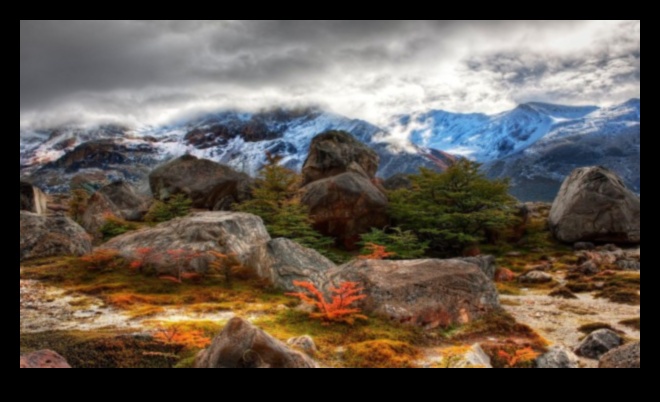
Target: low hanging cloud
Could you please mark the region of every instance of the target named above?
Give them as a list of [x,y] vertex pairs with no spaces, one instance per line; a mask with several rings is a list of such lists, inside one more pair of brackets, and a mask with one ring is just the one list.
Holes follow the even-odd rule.
[[276,107],[318,106],[334,112],[383,124],[396,115],[439,109],[462,112],[498,112],[527,101],[558,102],[576,104],[610,104],[640,96],[640,21],[20,21],[20,128],[37,128],[72,123],[79,124],[109,122],[138,126],[165,123],[199,113],[225,109],[257,110]]

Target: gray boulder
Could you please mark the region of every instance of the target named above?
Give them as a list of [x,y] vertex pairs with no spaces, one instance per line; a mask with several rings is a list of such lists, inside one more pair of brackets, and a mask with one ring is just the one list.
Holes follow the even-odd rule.
[[20,261],[31,259],[58,256],[80,256],[91,252],[92,246],[90,238],[83,228],[67,217],[47,217],[28,212],[20,211]]
[[495,275],[497,270],[496,259],[494,256],[486,255],[488,256],[483,256],[462,258],[462,260],[475,265],[479,266],[480,268],[488,278],[494,281],[495,279]]
[[[175,250],[184,250],[205,253],[209,251],[215,251],[225,254],[233,254],[242,264],[248,264],[253,248],[268,242],[271,240],[261,218],[250,214],[226,212],[201,212],[167,222],[152,228],[147,228],[119,236],[104,244],[102,248],[118,250],[125,257],[131,257],[139,249],[148,248],[153,250],[154,255],[165,256],[168,251]],[[154,267],[161,273],[173,273],[172,269],[179,270],[166,258],[153,260]],[[208,258],[202,257],[192,263],[192,268],[200,272],[205,272],[208,267]]]
[[548,352],[537,359],[537,368],[544,369],[575,369],[579,368],[579,358],[572,352],[562,347],[553,347]]
[[279,238],[255,247],[246,263],[255,273],[257,277],[265,280],[276,288],[287,291],[300,291],[293,285],[293,281],[305,281],[314,283],[321,288],[327,281],[327,271],[335,267],[335,264],[314,250],[306,248],[288,239]]
[[229,167],[207,160],[197,158],[193,156],[186,155],[165,164],[155,169],[149,176],[150,187],[155,198],[161,200],[167,200],[172,196],[180,193],[185,194],[191,198],[194,208],[204,209],[216,211],[221,210],[229,210],[234,203],[239,203],[249,198],[252,180],[248,175],[237,172]]
[[332,270],[329,275],[333,283],[337,284],[347,281],[359,283],[364,289],[364,293],[367,297],[361,303],[361,308],[367,313],[372,313],[400,323],[414,325],[426,328],[446,327],[455,324],[465,324],[491,313],[500,310],[499,296],[492,280],[487,277],[478,265],[457,259],[449,260],[426,259],[425,260],[391,261],[367,260],[356,260]]
[[637,342],[635,343],[619,347],[605,354],[601,359],[599,363],[599,368],[608,369],[622,369],[641,368],[641,342]]
[[558,240],[568,243],[585,242],[606,242],[635,244],[640,243],[640,198],[628,189],[620,178],[614,173],[602,167],[578,168],[566,179],[552,207],[549,219],[550,229]]
[[387,212],[388,202],[387,196],[365,176],[354,172],[351,172],[313,182],[302,189],[302,203],[309,207],[315,228],[325,235],[337,238],[348,248],[353,248],[358,241],[360,235],[369,232],[371,228],[382,228],[388,225],[389,221]]
[[354,172],[362,175],[369,179],[374,178],[379,165],[379,157],[377,153],[356,139],[351,134],[340,131],[330,131],[319,135],[312,140],[308,157],[302,169],[304,181],[303,185],[349,172]]
[[240,318],[234,318],[227,324],[223,330],[213,341],[210,347],[200,353],[196,359],[194,368],[318,368],[318,364],[305,354],[291,349],[281,341],[277,340],[248,322]]
[[26,182],[20,182],[20,210],[35,213],[41,215],[45,215],[47,212],[47,197],[40,189]]
[[607,329],[603,329],[594,332],[587,336],[577,348],[575,351],[576,354],[583,357],[597,360],[603,355],[612,350],[622,345],[623,341],[619,335],[613,331]]

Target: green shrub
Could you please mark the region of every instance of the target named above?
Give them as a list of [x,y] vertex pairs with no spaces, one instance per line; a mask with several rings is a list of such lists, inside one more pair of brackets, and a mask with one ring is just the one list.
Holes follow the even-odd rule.
[[450,166],[443,174],[421,168],[420,175],[411,175],[412,189],[395,191],[390,196],[391,214],[401,228],[415,233],[421,241],[428,242],[431,250],[436,254],[447,255],[461,254],[464,250],[479,244],[484,238],[487,231],[503,230],[515,222],[514,208],[516,200],[508,194],[509,184],[508,180],[489,180],[480,170],[480,164],[466,160],[461,160]]
[[99,230],[104,242],[116,237],[128,232],[133,231],[138,229],[137,225],[112,216],[105,217],[105,222]]
[[360,244],[363,248],[361,254],[366,256],[371,251],[365,247],[369,244],[376,244],[385,247],[388,252],[396,253],[388,259],[398,260],[417,259],[424,256],[429,246],[429,242],[420,242],[418,237],[411,231],[404,231],[399,228],[393,228],[388,231],[376,229],[372,229],[369,233],[362,235],[362,240]]
[[192,202],[188,196],[184,194],[175,195],[165,202],[161,201],[155,201],[145,217],[145,222],[158,223],[166,222],[179,217],[184,217],[190,213]]

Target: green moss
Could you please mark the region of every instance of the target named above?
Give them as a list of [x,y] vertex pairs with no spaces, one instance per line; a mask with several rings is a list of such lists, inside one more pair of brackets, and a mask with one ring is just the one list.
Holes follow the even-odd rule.
[[73,368],[172,368],[177,362],[179,349],[161,344],[146,336],[136,336],[125,333],[109,332],[81,332],[71,331],[69,332],[48,332],[36,334],[20,334],[20,354],[43,349],[53,350],[63,356]]

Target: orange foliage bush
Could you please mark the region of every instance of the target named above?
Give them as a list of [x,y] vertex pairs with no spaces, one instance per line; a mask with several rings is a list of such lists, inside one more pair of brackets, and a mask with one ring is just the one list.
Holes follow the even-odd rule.
[[388,252],[386,247],[373,243],[368,243],[364,246],[371,253],[369,254],[360,256],[359,259],[366,260],[384,260],[384,259],[396,256],[396,253],[392,252]]
[[537,358],[539,354],[535,352],[532,348],[528,347],[526,348],[517,350],[513,353],[509,353],[503,350],[498,351],[498,357],[502,359],[506,362],[507,367],[511,368],[515,368],[519,365],[529,363],[533,361]]
[[169,346],[176,346],[188,349],[203,349],[207,347],[211,344],[211,339],[205,336],[201,331],[193,330],[186,331],[177,326],[172,326],[167,328],[160,328],[154,336],[154,339],[159,342]]
[[98,270],[113,269],[118,268],[121,264],[123,260],[120,259],[120,255],[119,251],[115,250],[111,250],[96,250],[89,254],[84,256],[80,259],[84,264],[86,269],[93,270]]
[[310,315],[311,318],[321,320],[327,323],[334,322],[345,323],[351,325],[358,319],[367,320],[366,316],[360,314],[361,310],[352,306],[356,302],[364,299],[366,296],[361,294],[363,289],[358,287],[358,284],[353,282],[344,282],[337,288],[334,287],[330,288],[332,295],[332,302],[327,302],[324,295],[316,288],[314,284],[307,282],[294,281],[293,284],[298,287],[305,289],[309,293],[289,293],[286,295],[298,298],[303,302],[314,306],[319,311]]
[[146,267],[150,264],[154,262],[154,250],[151,248],[140,248],[135,251],[134,255],[133,260],[130,265],[131,269],[139,272],[143,272]]

